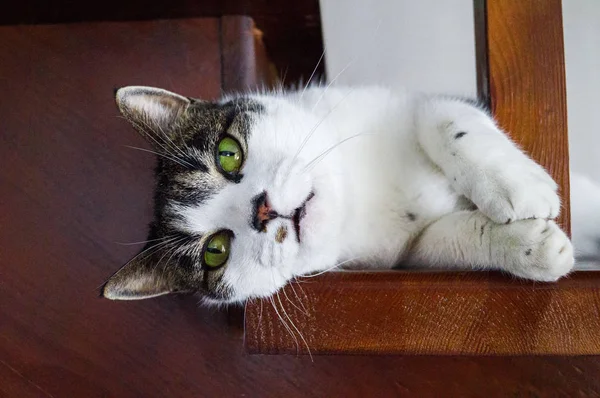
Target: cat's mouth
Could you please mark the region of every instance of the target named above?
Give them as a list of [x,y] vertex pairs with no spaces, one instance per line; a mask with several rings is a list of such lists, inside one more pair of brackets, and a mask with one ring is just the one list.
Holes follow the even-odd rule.
[[314,197],[314,192],[311,192],[305,200],[300,207],[296,208],[292,216],[292,220],[294,228],[296,235],[297,242],[300,243],[300,223],[302,219],[306,216],[306,206],[309,201]]

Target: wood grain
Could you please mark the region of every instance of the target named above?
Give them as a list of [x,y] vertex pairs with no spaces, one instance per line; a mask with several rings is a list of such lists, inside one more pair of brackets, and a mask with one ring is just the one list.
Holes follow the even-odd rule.
[[[246,313],[246,346],[249,351],[272,354],[297,352],[319,354],[345,353],[501,355],[554,354],[582,355],[600,353],[600,319],[598,274],[592,273],[580,273],[557,284],[537,284],[521,281],[506,282],[506,276],[494,273],[470,272],[449,274],[426,273],[348,272],[327,273],[315,281],[303,278],[280,294],[274,301],[282,320],[270,302],[255,304],[259,310]],[[291,322],[298,328],[306,342],[298,335]],[[287,322],[291,331],[284,328],[282,322]]]
[[492,110],[500,124],[512,137],[523,148],[550,172],[559,185],[562,202],[562,207],[559,222],[563,229],[570,233],[569,159],[567,125],[565,72],[561,0],[541,0],[511,1],[488,1],[489,59]]
[[[309,283],[294,284],[281,293],[275,302],[277,312],[268,300],[249,304],[246,314],[246,347],[252,353],[307,353],[309,348],[314,353],[339,353],[513,355],[536,354],[600,354],[599,308],[600,304],[600,278],[597,273],[576,274],[554,285],[518,281],[498,274],[476,273],[432,273],[414,274],[397,271],[376,273],[338,273],[311,278]],[[569,175],[564,62],[560,0],[503,0],[487,2],[487,25],[488,45],[477,48],[489,48],[488,58],[492,108],[500,123],[527,152],[550,171],[559,184],[564,208],[559,222],[569,232]],[[479,3],[479,20],[484,9]],[[302,292],[298,297],[291,287]]]
[[[13,2],[0,13],[0,25],[11,24],[51,24],[90,21],[127,21],[202,17],[219,17],[226,24],[227,15],[251,17],[262,34],[262,41],[278,71],[280,79],[291,85],[308,79],[323,52],[323,48],[319,4],[319,0],[208,0],[198,1],[182,0],[160,1],[128,0],[109,0],[86,2],[78,2],[70,0],[23,0],[18,2]],[[317,68],[317,76],[324,76],[325,72],[323,61]],[[225,45],[224,50],[231,52]]]

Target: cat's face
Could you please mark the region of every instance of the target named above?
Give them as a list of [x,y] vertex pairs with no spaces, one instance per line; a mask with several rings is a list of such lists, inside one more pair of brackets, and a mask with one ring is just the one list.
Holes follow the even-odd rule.
[[174,292],[200,292],[207,302],[235,302],[254,297],[265,297],[274,293],[292,278],[329,266],[338,257],[339,249],[336,244],[343,220],[341,186],[336,174],[343,169],[336,151],[326,151],[335,146],[330,134],[323,134],[326,124],[287,99],[266,96],[240,97],[214,103],[189,99],[163,90],[141,87],[127,87],[117,91],[117,103],[122,113],[149,141],[159,156],[155,202],[155,219],[151,227],[148,243],[144,250],[116,273],[104,287],[103,296],[113,299],[141,299]]

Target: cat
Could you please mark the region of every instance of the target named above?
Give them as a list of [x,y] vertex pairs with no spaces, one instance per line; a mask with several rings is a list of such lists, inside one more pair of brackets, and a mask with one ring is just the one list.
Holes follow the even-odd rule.
[[115,100],[121,113],[153,146],[158,156],[155,214],[146,248],[112,276],[102,289],[108,299],[139,299],[180,292],[197,292],[209,304],[233,303],[274,294],[292,278],[342,267],[355,268],[432,267],[448,269],[496,269],[534,281],[555,281],[572,270],[575,261],[570,240],[554,221],[561,209],[556,184],[549,174],[514,144],[485,111],[472,102],[454,98],[397,92],[380,87],[311,87],[297,90],[230,96],[214,102],[192,99],[157,88],[134,86],[118,89]]

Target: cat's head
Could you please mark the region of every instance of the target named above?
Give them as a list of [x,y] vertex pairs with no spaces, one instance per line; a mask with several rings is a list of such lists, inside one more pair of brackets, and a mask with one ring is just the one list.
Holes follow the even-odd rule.
[[339,249],[336,245],[343,217],[341,188],[336,173],[343,170],[338,154],[327,150],[336,144],[326,132],[327,123],[298,105],[299,96],[287,97],[282,94],[233,97],[214,102],[191,99],[164,90],[146,87],[125,87],[117,91],[116,99],[120,112],[150,142],[158,156],[155,214],[146,247],[114,275],[103,288],[103,296],[112,299],[142,299],[175,292],[199,292],[207,302],[219,303],[238,302],[248,298],[269,296],[294,277],[322,269],[337,258]]

